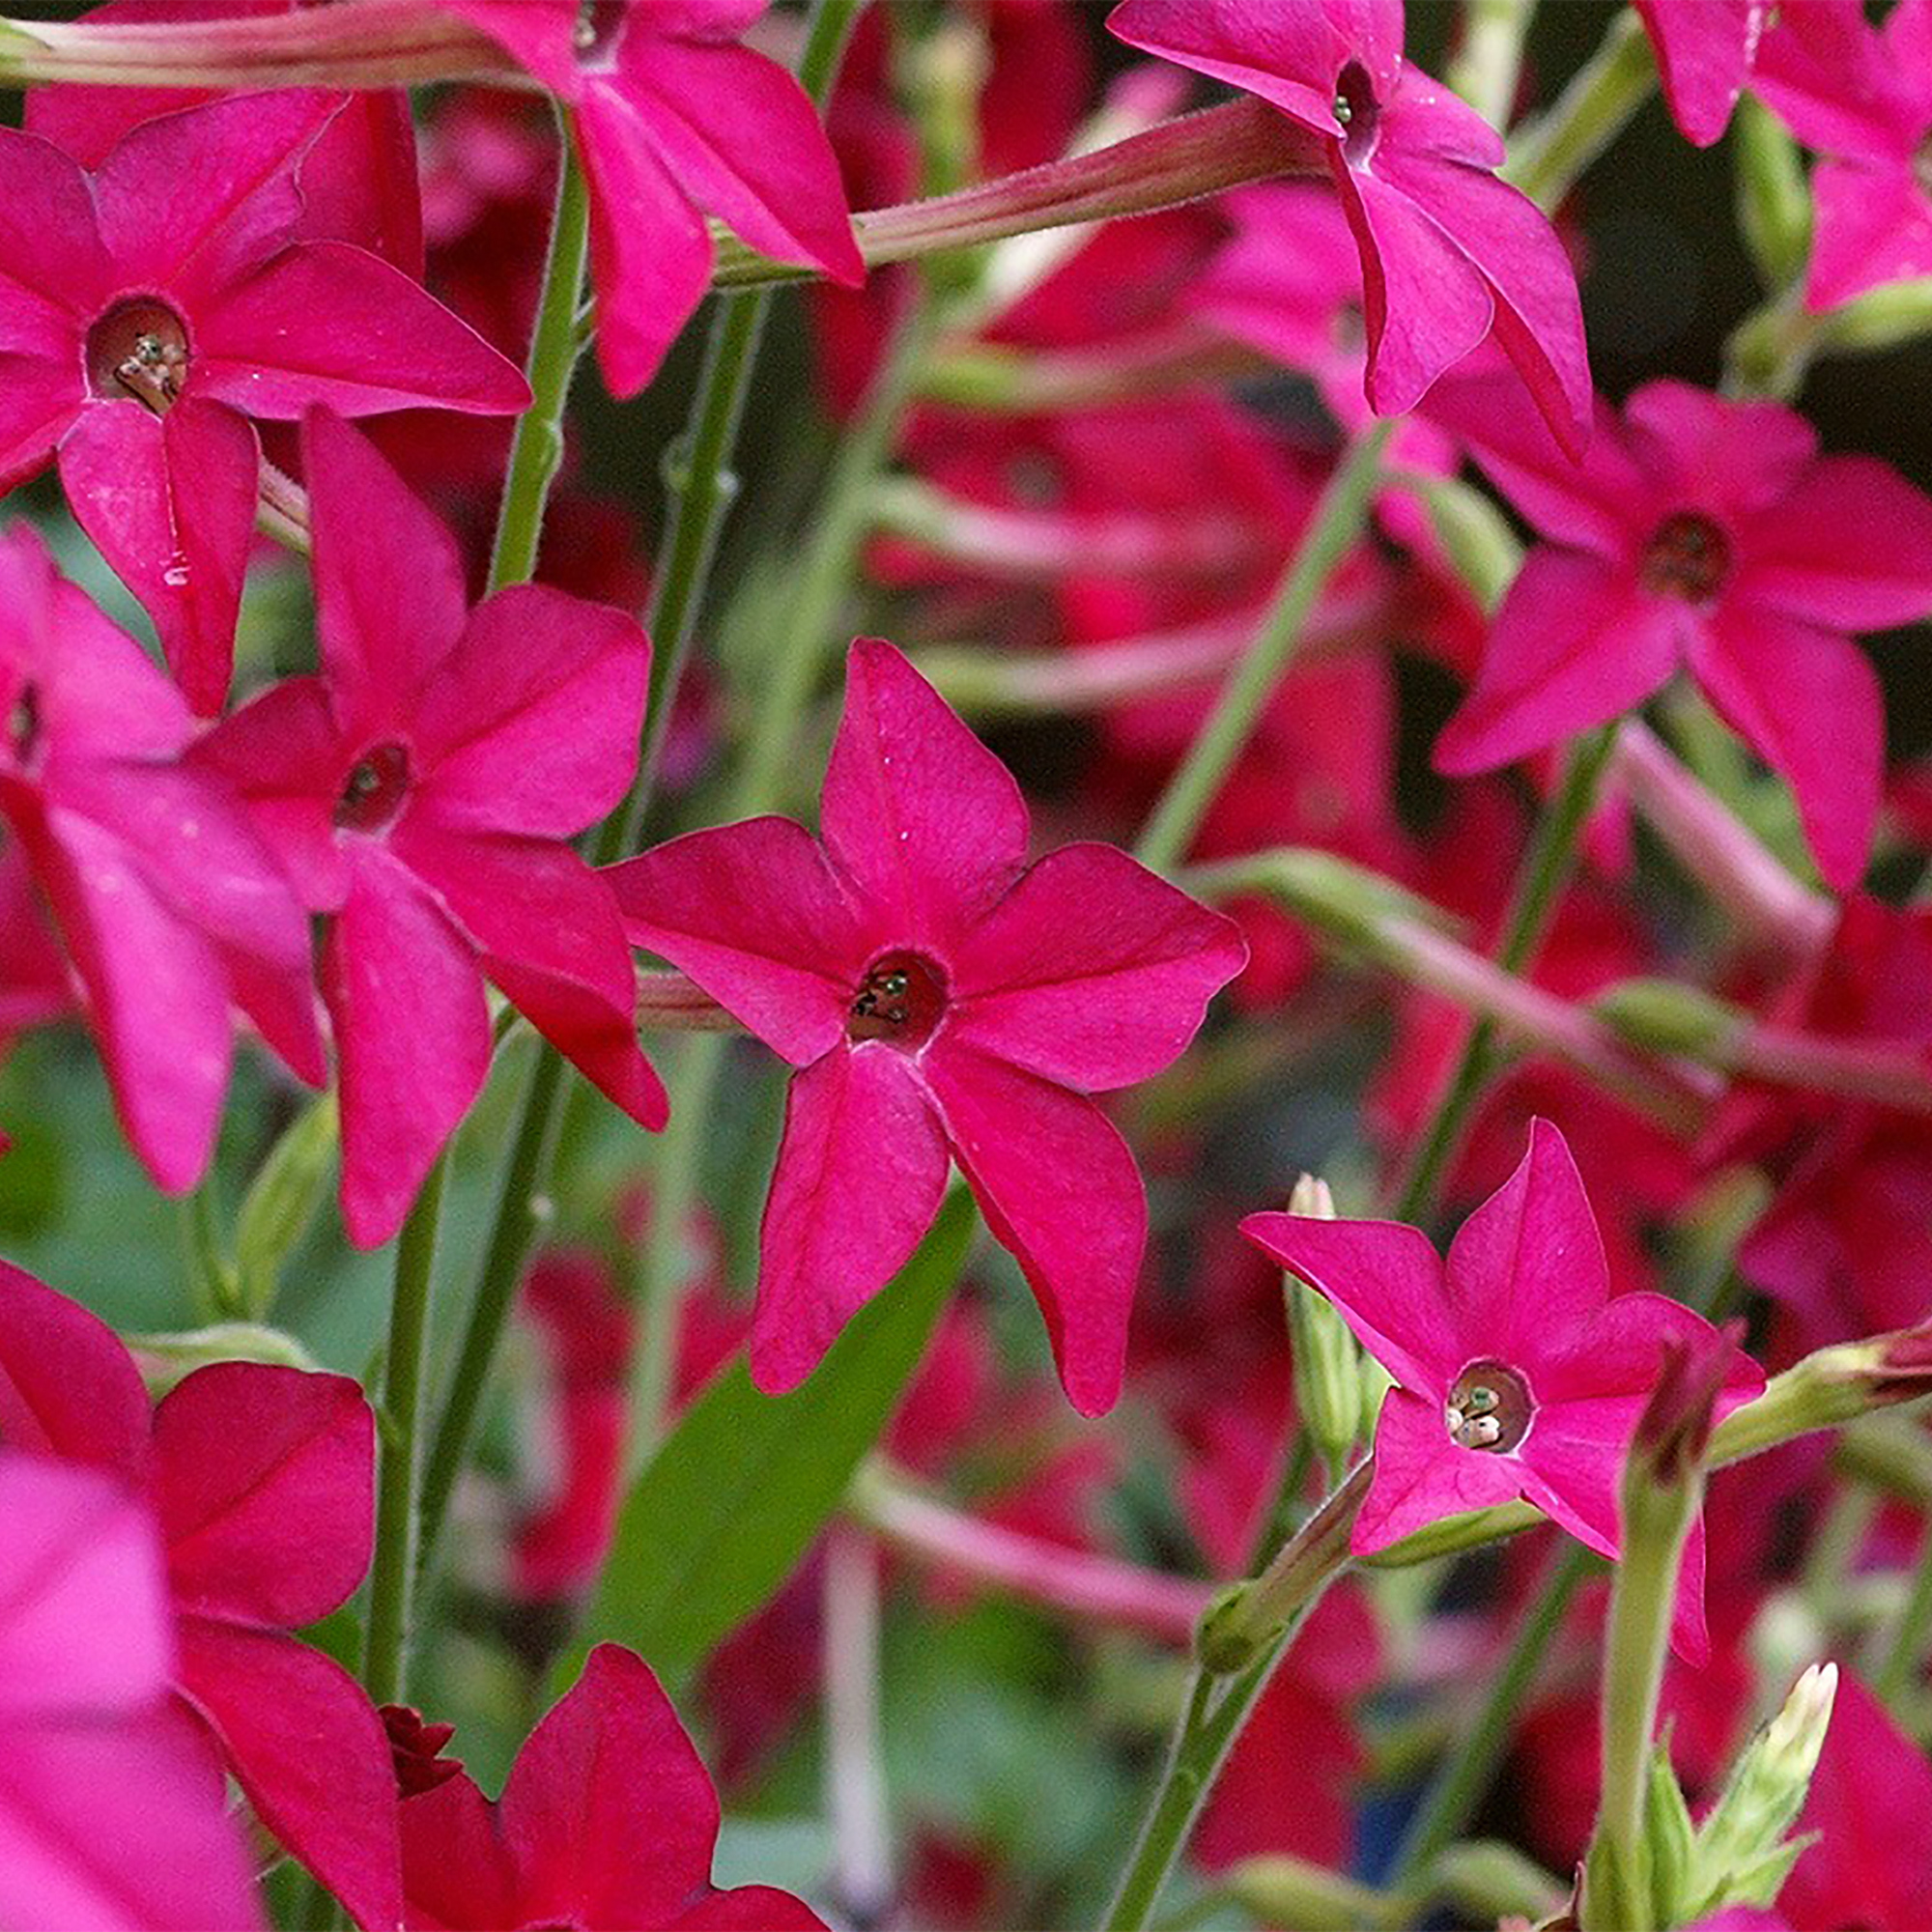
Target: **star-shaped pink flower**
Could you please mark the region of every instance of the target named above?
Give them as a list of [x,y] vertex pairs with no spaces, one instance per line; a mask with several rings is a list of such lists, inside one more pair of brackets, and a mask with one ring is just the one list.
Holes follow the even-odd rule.
[[232,1005],[240,1005],[299,1077],[319,1085],[327,1071],[316,1022],[307,923],[286,881],[229,787],[183,759],[194,728],[179,690],[77,587],[59,577],[42,541],[24,525],[0,535],[0,806],[66,951],[127,1136],[160,1188],[180,1193],[197,1182],[211,1152],[232,1056]]
[[1591,387],[1576,280],[1560,242],[1542,212],[1494,174],[1506,153],[1494,130],[1445,88],[1405,59],[1403,0],[1300,0],[1262,7],[1249,0],[1122,0],[1108,18],[1109,31],[1130,44],[1257,95],[1329,143],[1330,171],[1360,252],[1368,349],[1366,394],[1378,414],[1397,414],[1411,410],[1438,377],[1492,332],[1565,446],[1580,451],[1591,425]]
[[400,1857],[387,1736],[365,1692],[337,1662],[291,1634],[335,1611],[359,1585],[370,1562],[374,1518],[374,1418],[356,1384],[347,1378],[255,1363],[219,1363],[191,1373],[153,1409],[134,1361],[116,1335],[89,1312],[19,1270],[0,1264],[0,1444],[105,1471],[153,1502],[172,1606],[162,1687],[170,1686],[192,1731],[235,1776],[264,1826],[335,1892],[368,1932],[385,1932],[400,1920]]
[[119,141],[92,173],[43,138],[0,129],[0,322],[9,349],[8,380],[0,392],[0,489],[31,477],[55,454],[74,516],[156,622],[170,663],[197,713],[218,711],[228,691],[236,615],[258,508],[260,451],[251,419],[293,420],[318,402],[354,415],[423,406],[499,415],[526,406],[528,386],[511,364],[394,266],[343,241],[298,241],[302,159],[340,109],[342,97],[294,91],[231,98],[145,123]]
[[[1644,1292],[1610,1299],[1603,1244],[1575,1163],[1557,1130],[1538,1120],[1518,1171],[1463,1223],[1444,1263],[1421,1232],[1399,1224],[1264,1213],[1247,1217],[1242,1230],[1277,1262],[1321,1289],[1397,1383],[1384,1401],[1376,1435],[1374,1478],[1350,1539],[1356,1552],[1371,1552],[1444,1517],[1525,1497],[1592,1549],[1613,1559],[1619,1550],[1618,1492],[1625,1454],[1671,1343],[1718,1344],[1709,1322],[1675,1301]],[[1705,1654],[1702,1525],[1687,1548],[1674,1641],[1692,1660]],[[1747,1354],[1735,1350],[1716,1409],[1719,1417],[1762,1392],[1764,1375]]]
[[649,664],[649,642],[629,615],[538,585],[512,586],[468,611],[457,545],[359,434],[322,411],[304,424],[323,674],[275,685],[204,738],[198,754],[241,790],[309,908],[330,915],[321,973],[341,1068],[344,1217],[353,1240],[373,1246],[396,1232],[431,1164],[482,1086],[492,1049],[485,977],[617,1103],[647,1126],[663,1125],[664,1090],[636,1043],[634,968],[610,888],[566,842],[618,804],[634,769]]
[[1822,455],[1809,424],[1777,404],[1731,402],[1677,382],[1652,382],[1632,394],[1620,418],[1605,407],[1587,458],[1574,465],[1503,384],[1485,380],[1448,384],[1430,405],[1547,541],[1531,552],[1495,616],[1476,683],[1435,746],[1436,769],[1458,777],[1495,768],[1612,719],[1649,697],[1683,667],[1725,722],[1791,785],[1819,869],[1835,889],[1850,889],[1863,873],[1877,814],[1883,774],[1884,712],[1876,674],[1848,633],[1907,623],[1932,611],[1932,501],[1876,458]]
[[704,214],[721,217],[746,243],[776,260],[820,270],[849,286],[865,279],[835,156],[810,99],[785,70],[736,42],[766,8],[760,0],[425,0],[486,32],[570,108],[590,191],[592,269],[597,294],[599,360],[613,393],[627,396],[643,387],[709,287],[714,249]]
[[615,1644],[595,1647],[579,1681],[524,1743],[498,1801],[488,1801],[468,1775],[453,1776],[401,1804],[407,1924],[414,1932],[493,1932],[496,1928],[543,1926],[597,1932],[823,1932],[822,1921],[795,1896],[766,1886],[715,1890],[709,1880],[721,1811],[711,1780],[668,1699],[642,1660]]
[[1236,928],[1109,845],[1072,844],[1027,867],[1028,813],[1015,781],[895,648],[861,639],[848,657],[846,706],[824,782],[821,845],[795,823],[772,816],[690,835],[613,869],[631,937],[677,965],[794,1066],[784,1135],[765,1212],[751,1364],[759,1387],[781,1392],[805,1378],[846,1321],[905,1261],[938,1210],[951,1158],[961,1166],[993,1233],[1018,1259],[1043,1309],[1066,1395],[1083,1413],[1102,1412],[1119,1395],[1130,1300],[1146,1240],[1145,1194],[1131,1152],[1090,1094],[1142,1081],[1168,1065],[1193,1037],[1208,999],[1239,970],[1246,951]]
[[[97,1472],[0,1447],[0,1922],[24,1928],[88,1927],[93,1932],[253,1932],[263,1924],[239,1833],[225,1811],[220,1781],[170,1717],[165,1700],[175,1652],[158,1540],[152,1516],[124,1486]],[[0,1417],[10,1390],[0,1371]]]

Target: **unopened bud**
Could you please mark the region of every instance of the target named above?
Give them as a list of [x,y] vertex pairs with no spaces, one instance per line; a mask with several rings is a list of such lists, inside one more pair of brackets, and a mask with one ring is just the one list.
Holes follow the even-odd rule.
[[1802,157],[1792,134],[1753,96],[1747,94],[1738,102],[1732,128],[1739,224],[1765,288],[1774,294],[1786,288],[1803,270],[1811,247],[1812,205]]
[[1524,550],[1506,519],[1487,496],[1456,477],[1416,478],[1416,486],[1449,563],[1484,611],[1493,612],[1520,567]]
[[1386,1894],[1326,1869],[1279,1854],[1244,1860],[1223,1875],[1225,1889],[1263,1923],[1295,1928],[1295,1932],[1363,1932],[1369,1928],[1406,1924],[1413,1915],[1411,1902],[1396,1894]]
[[1842,351],[1880,351],[1903,345],[1932,333],[1932,276],[1923,276],[1878,286],[1828,315],[1823,322],[1824,338],[1832,348]]
[[1631,1447],[1628,1485],[1642,1481],[1659,1488],[1680,1490],[1695,1482],[1707,1457],[1715,1422],[1717,1402],[1735,1364],[1742,1323],[1735,1323],[1665,1345],[1661,1373],[1636,1425]]
[[152,1395],[158,1398],[195,1370],[217,1362],[243,1361],[316,1371],[320,1366],[297,1338],[273,1327],[244,1322],[223,1322],[194,1330],[128,1334],[126,1339]]
[[1656,978],[1633,978],[1606,988],[1590,1002],[1593,1011],[1632,1044],[1650,1051],[1724,1064],[1730,1046],[1745,1027],[1743,1016],[1726,1004],[1689,984]]
[[254,1177],[238,1209],[235,1232],[235,1266],[242,1308],[253,1318],[265,1317],[273,1303],[284,1265],[310,1227],[327,1188],[339,1140],[339,1116],[336,1096],[332,1091],[312,1100],[280,1135]]
[[1811,1664],[1801,1676],[1779,1712],[1747,1746],[1696,1837],[1691,1892],[1683,1902],[1691,1917],[1730,1904],[1770,1905],[1798,1848],[1785,1844],[1785,1834],[1801,1814],[1828,1730],[1838,1680],[1835,1663]]
[[1547,1871],[1516,1847],[1499,1840],[1463,1840],[1447,1847],[1429,1862],[1425,1876],[1431,1895],[1484,1922],[1515,1917],[1525,1924],[1545,1920],[1563,1910],[1566,1897],[1564,1888]]
[[[1339,1479],[1362,1429],[1361,1353],[1341,1316],[1317,1289],[1292,1274],[1285,1277],[1284,1286],[1297,1412],[1333,1478]],[[1328,1183],[1304,1173],[1291,1194],[1289,1212],[1310,1218],[1334,1219],[1337,1211]]]

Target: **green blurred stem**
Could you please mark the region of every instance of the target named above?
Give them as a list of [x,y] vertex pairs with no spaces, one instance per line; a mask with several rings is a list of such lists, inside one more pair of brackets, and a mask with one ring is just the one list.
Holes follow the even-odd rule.
[[369,1583],[363,1683],[376,1704],[400,1701],[405,1690],[417,1528],[415,1486],[424,1349],[439,1223],[448,1160],[447,1149],[432,1166],[399,1236],[381,1407],[375,1542]]
[[1525,40],[1537,0],[1464,0],[1461,45],[1447,71],[1449,83],[1492,128],[1506,128],[1516,100]]
[[1502,174],[1546,212],[1555,210],[1583,172],[1610,145],[1654,90],[1658,75],[1649,41],[1635,13],[1628,8],[1614,17],[1600,45],[1548,111],[1523,129],[1514,142]]
[[1442,1765],[1400,1843],[1389,1882],[1396,1888],[1422,1871],[1465,1830],[1493,1780],[1518,1712],[1578,1588],[1596,1562],[1584,1546],[1569,1541],[1553,1558],[1537,1596],[1526,1612],[1503,1662],[1491,1681],[1476,1719],[1451,1757]]
[[[772,810],[782,802],[798,723],[822,678],[837,642],[836,628],[867,531],[874,482],[890,457],[895,434],[916,389],[935,334],[934,301],[923,281],[858,417],[846,430],[817,508],[787,616],[787,646],[765,668],[746,746],[724,815],[737,819]],[[635,1470],[656,1446],[668,1404],[685,1260],[685,1230],[696,1203],[706,1124],[725,1052],[724,1039],[705,1036],[686,1042],[669,1082],[670,1122],[661,1141],[653,1176],[652,1214],[638,1266],[641,1338],[634,1364],[630,1404],[629,1465]]]
[[[1531,966],[1573,867],[1580,835],[1615,743],[1615,725],[1588,733],[1574,744],[1557,789],[1541,817],[1518,879],[1496,952],[1496,963],[1510,974],[1521,975]],[[1428,1212],[1497,1060],[1496,1026],[1485,1018],[1472,1027],[1445,1086],[1392,1212],[1394,1220],[1416,1223]]]
[[213,1170],[176,1205],[183,1264],[191,1305],[197,1320],[204,1323],[229,1319],[240,1311],[235,1273],[223,1251]]
[[[564,1065],[554,1049],[542,1042],[525,1093],[476,1289],[472,1296],[454,1370],[431,1437],[419,1505],[416,1567],[427,1572],[465,1462],[536,1222],[536,1199]],[[574,372],[583,345],[575,327],[587,261],[588,209],[583,172],[566,128],[552,233],[526,367],[533,401],[515,430],[487,581],[492,591],[529,580],[537,561],[547,499],[563,453],[563,417]],[[497,1045],[509,1029],[498,1028]]]
[[1136,856],[1155,871],[1169,870],[1185,856],[1211,803],[1253,732],[1262,710],[1293,660],[1313,609],[1326,582],[1363,527],[1394,421],[1382,421],[1355,440],[1329,480],[1259,631],[1155,807],[1135,847]]

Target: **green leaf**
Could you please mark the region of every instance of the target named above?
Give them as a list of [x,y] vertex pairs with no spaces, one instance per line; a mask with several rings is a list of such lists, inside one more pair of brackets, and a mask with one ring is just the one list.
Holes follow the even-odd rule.
[[608,1639],[636,1649],[669,1684],[682,1680],[719,1642],[775,1594],[838,1507],[860,1462],[881,1435],[923,1355],[966,1255],[975,1215],[969,1195],[955,1188],[927,1236],[900,1273],[853,1319],[808,1382],[784,1397],[764,1397],[753,1388],[742,1359],[733,1359],[696,1397],[638,1479],[622,1508],[611,1554],[579,1638],[558,1668],[558,1688],[574,1680],[590,1646]]

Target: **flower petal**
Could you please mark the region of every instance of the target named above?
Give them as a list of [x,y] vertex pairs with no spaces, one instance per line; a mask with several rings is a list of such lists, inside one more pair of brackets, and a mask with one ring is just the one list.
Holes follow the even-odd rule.
[[1088,1092],[1122,1087],[1150,1077],[1174,1062],[1199,1029],[1208,1000],[1243,967],[1247,951],[1236,927],[1111,845],[1081,843],[1058,849],[1031,868],[958,946],[948,1026],[951,1037],[1058,1083]]
[[434,801],[438,821],[482,831],[572,838],[620,803],[636,770],[650,662],[650,645],[638,622],[621,611],[531,583],[497,591],[472,611],[460,641],[425,691],[412,724],[412,741],[423,766],[422,797]]
[[213,1730],[229,1766],[257,1815],[284,1847],[332,1891],[364,1932],[388,1932],[403,1921],[397,1783],[386,1731],[367,1693],[335,1660],[295,1638],[188,1613],[181,1618],[183,1691]]
[[905,1264],[938,1210],[949,1166],[945,1140],[914,1064],[893,1047],[874,1044],[855,1050],[840,1044],[794,1076],[788,1093],[784,1130],[761,1227],[759,1280],[751,1349],[752,1378],[765,1393],[781,1393],[804,1381],[852,1315]]
[[1120,1394],[1131,1306],[1147,1241],[1147,1205],[1142,1178],[1126,1144],[1096,1103],[942,1036],[926,1056],[926,1078],[944,1119],[948,1139],[993,1236],[1017,1259],[1042,1311],[1064,1390],[1075,1409],[1087,1416],[1106,1412]]
[[1604,1307],[1610,1292],[1607,1264],[1598,1225],[1573,1156],[1561,1133],[1546,1120],[1532,1119],[1527,1149],[1509,1179],[1464,1220],[1448,1252],[1444,1281],[1453,1324],[1467,1360],[1493,1355],[1529,1374],[1571,1333]]
[[312,406],[325,405],[350,416],[425,406],[479,414],[509,414],[529,407],[529,389],[522,373],[469,327],[400,270],[365,249],[339,241],[298,243],[209,301],[198,318],[191,381],[195,391],[265,419],[297,420]]
[[73,515],[117,574],[154,618],[168,661],[194,710],[205,717],[220,711],[229,691],[236,623],[258,504],[260,459],[255,434],[245,419],[220,404],[188,395],[177,402],[163,419],[136,402],[98,402],[83,410],[60,447],[60,474]]
[[895,926],[895,940],[945,951],[1011,886],[1024,863],[1029,831],[1027,809],[1012,777],[897,650],[880,639],[859,639],[848,654],[845,706],[826,775],[821,808],[823,838],[835,864]]
[[1439,1406],[1455,1375],[1467,1362],[1444,1299],[1442,1262],[1426,1236],[1406,1224],[1366,1220],[1334,1220],[1284,1213],[1255,1213],[1243,1219],[1240,1232],[1283,1266],[1312,1284],[1331,1301],[1369,1352],[1403,1385]]
[[333,1020],[339,1060],[342,1117],[341,1206],[351,1239],[362,1248],[380,1245],[399,1229],[428,1171],[481,1088],[490,1059],[491,1032],[480,966],[471,948],[422,886],[380,846],[356,840],[345,904],[330,925],[323,958],[323,992]]
[[271,254],[293,235],[303,206],[296,173],[300,159],[339,110],[345,97],[313,89],[233,95],[142,123],[128,133],[103,159],[94,178],[101,236],[124,286],[163,288],[194,298]]
[[391,850],[429,884],[481,952],[481,967],[526,1017],[616,1104],[653,1131],[663,1126],[668,1112],[664,1089],[637,1042],[635,972],[613,895],[605,879],[566,845],[550,841],[446,835],[423,812],[410,814],[392,835]]
[[709,229],[664,163],[631,103],[601,88],[579,111],[576,126],[590,193],[591,267],[597,300],[599,364],[612,394],[622,400],[645,387],[708,289],[714,254]]
[[1661,79],[1672,116],[1684,135],[1698,147],[1710,147],[1721,136],[1750,71],[1751,61],[1770,5],[1765,0],[1634,0],[1656,52]]
[[1859,645],[1834,632],[1793,621],[1762,607],[1722,608],[1691,651],[1691,672],[1718,713],[1792,788],[1809,846],[1828,884],[1840,893],[1855,889],[1868,863],[1883,784],[1885,725],[1883,698],[1876,672]]
[[1337,136],[1342,131],[1333,111],[1335,78],[1350,53],[1321,7],[1285,8],[1261,0],[1122,0],[1106,18],[1107,31],[1124,43],[1259,96],[1307,127]]
[[793,76],[777,63],[745,46],[641,32],[641,19],[624,36],[619,70],[661,156],[696,204],[721,218],[748,244],[776,260],[820,268],[836,282],[857,287],[867,274],[855,241],[836,159],[810,99]]
[[146,1476],[151,1408],[144,1384],[129,1353],[111,1329],[91,1312],[17,1268],[0,1261],[0,1446],[99,1466],[138,1481]]
[[1521,1468],[1512,1457],[1463,1448],[1449,1439],[1440,1400],[1397,1387],[1385,1395],[1376,1431],[1372,1485],[1350,1534],[1350,1548],[1356,1554],[1368,1554],[1444,1518],[1515,1500],[1520,1491]]
[[770,1887],[752,1886],[712,1892],[669,1922],[669,1932],[825,1932],[825,1922],[796,1896]]
[[795,1066],[807,1066],[843,1042],[849,1011],[868,955],[856,912],[818,842],[788,819],[765,817],[689,834],[609,870],[630,940],[670,961]]
[[1885,462],[1858,455],[1821,458],[1788,493],[1752,522],[1733,592],[1740,598],[1771,605],[1785,615],[1833,631],[1862,631],[1912,623],[1932,612],[1932,500]]
[[469,615],[461,557],[455,541],[364,437],[326,410],[315,410],[303,425],[304,472],[310,497],[318,631],[325,672],[345,730],[368,721],[378,728],[392,726],[406,715],[462,638]]
[[518,1874],[498,1827],[497,1811],[467,1775],[458,1775],[427,1792],[414,1795],[399,1807],[406,1896],[411,1926],[507,1926],[519,1923]]
[[374,1520],[374,1417],[356,1383],[349,1378],[259,1363],[214,1363],[185,1378],[155,1411],[156,1494],[176,1599],[184,1610],[291,1630],[317,1621],[338,1607],[361,1581],[370,1562]]
[[578,1683],[541,1720],[518,1755],[499,1804],[500,1830],[520,1874],[522,1922],[641,1926],[668,1921],[707,1883],[720,1818],[712,1783],[672,1706],[649,1669],[635,1654],[608,1642],[593,1649]]
[[[36,336],[59,316],[89,317],[114,286],[118,272],[99,234],[93,186],[80,167],[50,141],[11,128],[0,129],[0,315],[14,324],[18,306],[14,289],[39,298],[21,311],[21,320],[31,319]],[[7,347],[27,348],[30,338],[8,328]]]
[[1531,552],[1494,616],[1477,680],[1436,742],[1435,769],[1453,777],[1492,770],[1611,720],[1639,703],[1668,680],[1681,659],[1683,636],[1691,628],[1685,606],[1644,594],[1630,573],[1583,553],[1543,546]]

